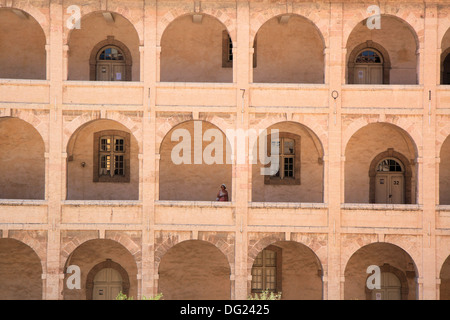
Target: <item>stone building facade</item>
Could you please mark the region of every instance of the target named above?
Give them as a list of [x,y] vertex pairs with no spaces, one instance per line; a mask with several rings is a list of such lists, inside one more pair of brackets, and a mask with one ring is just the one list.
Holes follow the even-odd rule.
[[[282,292],[284,299],[450,299],[450,73],[450,2],[443,0],[354,1],[350,0],[289,1],[253,0],[177,1],[155,0],[31,0],[0,0],[0,299],[111,299],[120,290],[136,298],[163,293],[165,299],[242,299],[265,288]],[[280,149],[280,167],[277,173],[261,174],[268,166],[262,160],[264,142]],[[379,267],[381,289],[369,289],[370,266]],[[229,201],[215,201],[222,183],[227,186]],[[278,133],[278,139],[249,135],[251,131]],[[73,267],[79,268],[79,286],[73,286]],[[193,139],[180,152],[181,137]],[[202,156],[213,156],[215,163],[208,163]],[[186,160],[178,165],[173,156]]]

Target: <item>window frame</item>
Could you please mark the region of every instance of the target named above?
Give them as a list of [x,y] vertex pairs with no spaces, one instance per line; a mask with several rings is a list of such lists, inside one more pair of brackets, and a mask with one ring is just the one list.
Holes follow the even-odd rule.
[[[294,141],[294,155],[285,155],[281,153],[283,148],[279,150],[280,154],[280,163],[279,161],[281,176],[269,175],[264,176],[264,184],[269,185],[301,185],[301,136],[292,133],[279,132],[280,145],[283,145],[283,141],[286,139],[290,139]],[[284,159],[293,157],[293,177],[284,177]],[[271,135],[267,136],[268,155],[270,158],[271,152]],[[269,164],[265,167],[270,167],[270,162]]]
[[[266,269],[275,269],[275,289],[266,289],[270,292],[279,293],[277,292],[282,292],[282,249],[279,247],[273,245],[269,245],[269,246],[260,251],[254,260],[251,270],[252,279],[250,285],[250,289],[251,293],[260,293],[266,290],[265,285],[265,281]],[[262,269],[262,289],[254,289],[254,280],[253,274],[255,269]],[[266,266],[264,262],[264,256],[266,251],[271,251],[275,253],[275,261],[274,265]],[[263,262],[261,266],[255,265],[257,258],[261,253],[263,256]]]
[[[95,132],[93,142],[94,151],[93,166],[93,182],[117,182],[126,183],[130,182],[130,135],[128,132],[117,130],[105,130],[103,131]],[[112,175],[100,174],[100,166],[101,156],[109,154],[111,157],[111,169]],[[115,168],[115,155],[119,155],[123,156],[123,165],[124,175],[118,175],[114,174]],[[111,137],[111,146],[109,151],[103,151],[100,147],[102,137]],[[114,141],[118,136],[124,140],[123,148],[123,152],[118,152],[113,150],[115,145]]]

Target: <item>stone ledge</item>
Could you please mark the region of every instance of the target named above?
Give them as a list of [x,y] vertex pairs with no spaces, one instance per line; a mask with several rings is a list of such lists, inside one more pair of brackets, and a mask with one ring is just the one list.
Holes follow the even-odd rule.
[[18,199],[0,199],[0,206],[44,206],[48,205],[48,201],[46,200]]
[[155,200],[155,205],[173,207],[219,207],[217,208],[223,207],[227,208],[228,207],[234,207],[234,203],[233,202],[209,201],[186,201],[164,200],[157,200],[156,202]]
[[66,200],[61,202],[62,206],[106,206],[110,207],[115,206],[115,207],[126,206],[140,206],[142,205],[142,201],[138,200]]
[[289,202],[250,202],[249,205],[250,208],[295,208],[324,209],[328,208],[328,204],[324,203],[311,203]]
[[423,209],[423,205],[415,204],[380,204],[360,203],[343,203],[345,204],[341,204],[341,209],[348,210],[391,210],[412,211],[419,211]]

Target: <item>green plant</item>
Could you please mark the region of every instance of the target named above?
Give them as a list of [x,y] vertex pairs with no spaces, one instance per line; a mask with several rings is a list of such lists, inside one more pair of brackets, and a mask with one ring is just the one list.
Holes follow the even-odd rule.
[[260,293],[261,294],[256,293],[249,296],[248,299],[249,300],[281,300],[281,297],[282,293],[280,292],[276,293],[268,291],[270,290],[265,290]]
[[[161,300],[163,296],[163,294],[162,293],[158,293],[157,295],[149,297],[143,296],[141,300]],[[134,298],[132,297],[126,297],[128,296],[120,291],[118,295],[116,296],[115,300],[134,300]]]

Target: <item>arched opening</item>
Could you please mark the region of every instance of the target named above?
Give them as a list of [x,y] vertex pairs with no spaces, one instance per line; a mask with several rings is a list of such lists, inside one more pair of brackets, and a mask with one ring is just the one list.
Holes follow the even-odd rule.
[[322,299],[323,289],[323,284],[322,280],[323,270],[320,262],[315,253],[309,248],[303,244],[292,241],[278,241],[266,247],[258,252],[251,262],[251,280],[249,283],[249,294],[254,295],[266,290],[275,293],[281,293],[282,300],[318,300]]
[[439,292],[440,300],[450,300],[450,256],[446,258],[446,259],[442,266],[440,271],[439,278],[441,282],[439,288]]
[[445,34],[441,42],[442,54],[441,52],[440,70],[441,68],[440,77],[440,84],[445,85],[450,85],[450,28]]
[[72,200],[137,200],[139,196],[139,162],[138,157],[139,149],[138,142],[128,128],[116,121],[103,119],[89,122],[77,129],[70,139],[67,146],[67,199]]
[[225,184],[228,194],[228,200],[232,202],[232,191],[231,184],[232,180],[231,147],[226,135],[216,126],[206,121],[196,120],[180,123],[168,132],[161,143],[160,150],[159,175],[159,200],[168,200],[207,201],[215,201],[221,185]]
[[[395,16],[385,15],[381,15],[380,21],[381,29],[372,29],[367,26],[367,19],[363,20],[352,30],[347,41],[347,74],[346,78],[348,84],[418,84],[418,78],[417,64],[418,58],[417,51],[419,47],[418,42],[418,38],[413,28],[405,21]],[[359,56],[367,51],[367,56]],[[366,60],[370,55],[371,61]],[[362,58],[362,61],[358,61],[358,57]],[[379,58],[381,62],[376,62]]]
[[258,31],[255,37],[254,43],[253,76],[253,82],[258,83],[315,83],[320,84],[324,83],[324,70],[325,66],[324,53],[325,48],[323,38],[317,27],[309,20],[301,16],[290,14],[275,17],[264,23]]
[[[136,262],[131,253],[121,244],[115,241],[108,239],[96,239],[87,241],[78,246],[69,256],[65,264],[65,270],[64,289],[63,294],[65,300],[114,300],[120,291],[130,297],[137,298],[137,288],[138,284],[137,275],[138,272]],[[71,274],[65,271],[71,265],[77,265],[80,269],[80,289],[67,287],[68,278]],[[74,233],[68,236],[76,236]]]
[[177,18],[168,25],[161,38],[160,69],[160,81],[165,82],[227,82],[229,83],[233,81],[232,56],[232,51],[233,45],[228,30],[217,18],[204,14],[189,14]]
[[0,78],[21,79],[46,79],[46,36],[40,24],[29,14],[21,10],[13,8],[0,8]]
[[130,287],[129,277],[127,271],[119,264],[109,259],[106,260],[100,263],[95,266],[89,271],[86,282],[86,290],[87,300],[114,300],[120,292],[128,296]]
[[357,299],[360,300],[415,300],[417,295],[417,273],[414,261],[406,251],[395,245],[383,242],[379,242],[364,246],[356,251],[350,258],[345,268],[344,299],[349,300]]
[[68,55],[68,80],[101,81],[140,81],[140,40],[136,30],[131,22],[118,13],[101,11],[103,12],[94,12],[82,17],[80,22],[82,27],[79,29],[72,29],[68,41],[69,50]]
[[[318,203],[323,202],[324,171],[323,160],[323,146],[314,132],[300,123],[286,121],[275,124],[267,128],[266,133],[261,135],[255,140],[253,149],[252,180],[252,202],[309,202]],[[277,167],[273,172],[269,169]],[[278,165],[275,164],[278,159]]]
[[354,133],[348,142],[345,151],[345,203],[401,203],[412,204],[416,203],[417,188],[416,181],[417,173],[415,162],[417,155],[415,143],[409,135],[402,129],[394,125],[386,123],[372,123],[360,129]]
[[27,245],[17,240],[8,238],[0,239],[0,300],[42,300],[42,267],[40,259],[34,250]]
[[439,204],[444,205],[450,205],[450,137],[447,137],[441,147],[440,153],[439,170]]
[[188,240],[180,243],[169,249],[162,258],[158,269],[159,275],[159,285],[158,292],[161,292],[166,300],[228,300],[231,296],[231,286],[230,275],[231,271],[227,257],[213,244],[200,240]]
[[39,132],[30,124],[21,119],[9,117],[0,118],[0,167],[2,168],[0,176],[0,198],[7,199],[45,199],[45,144]]
[[357,54],[352,67],[351,67],[349,63],[349,73],[353,71],[353,84],[384,84],[384,59],[382,54],[376,50],[371,48],[366,48],[361,51]]
[[442,64],[442,83],[440,84],[446,85],[450,85],[450,50],[447,50],[445,54],[446,54]]
[[114,39],[114,37],[109,36],[107,40],[102,41],[93,48],[90,59],[90,80],[103,81],[131,81],[132,77],[132,55],[128,48],[121,42]]

